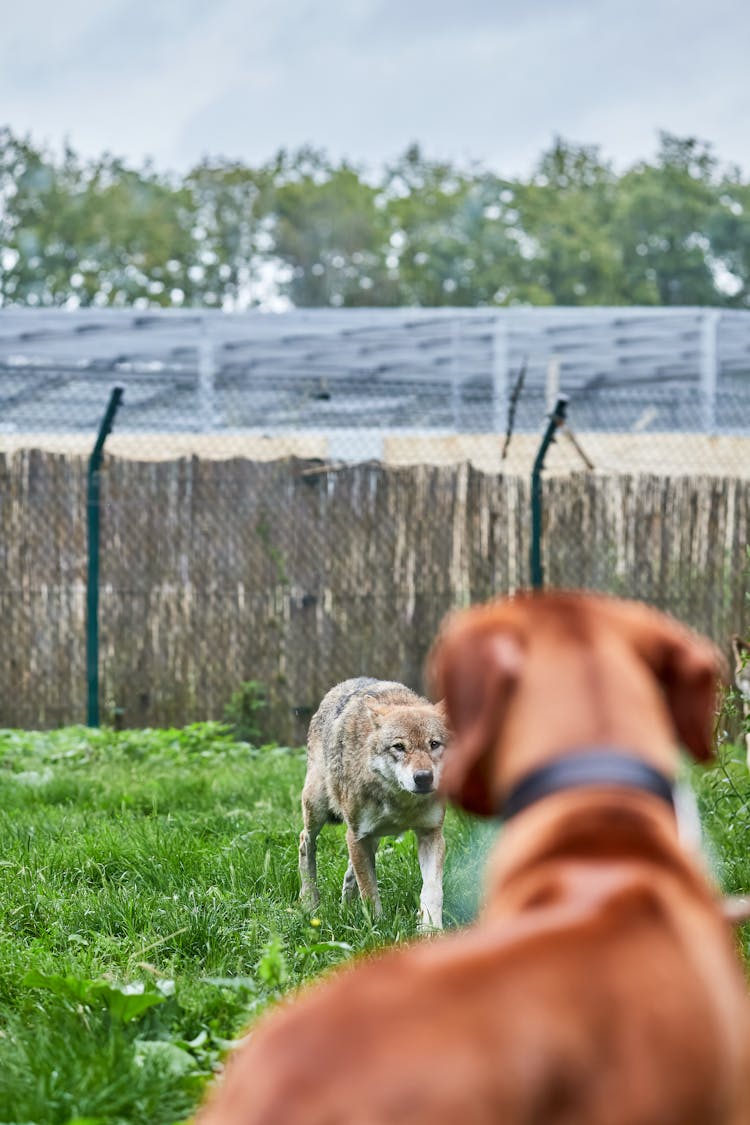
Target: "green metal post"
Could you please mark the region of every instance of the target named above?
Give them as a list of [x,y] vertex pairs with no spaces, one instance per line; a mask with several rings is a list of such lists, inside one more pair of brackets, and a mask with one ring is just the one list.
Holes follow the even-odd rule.
[[565,422],[568,400],[567,396],[560,396],[549,417],[547,426],[533,466],[531,480],[531,526],[530,575],[532,588],[539,589],[543,588],[544,580],[541,552],[542,498],[542,486],[541,475],[547,451],[554,438],[555,431]]
[[87,482],[88,569],[87,592],[86,652],[87,666],[87,720],[89,727],[99,726],[99,686],[98,663],[99,651],[98,628],[99,577],[100,486],[100,472],[105,441],[112,428],[115,416],[124,392],[124,386],[115,385],[112,389],[107,409],[101,423],[96,443],[89,460]]

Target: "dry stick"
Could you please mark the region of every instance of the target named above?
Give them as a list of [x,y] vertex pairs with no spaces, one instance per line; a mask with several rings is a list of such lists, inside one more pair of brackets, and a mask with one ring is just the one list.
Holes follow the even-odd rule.
[[505,460],[513,433],[517,404],[522,390],[527,368],[527,357],[524,357],[515,383],[509,401],[507,427],[505,440],[501,456],[501,460]]
[[562,432],[568,439],[571,443],[581,459],[589,470],[593,470],[595,466],[583,449],[572,431],[566,426],[562,426]]
[[188,931],[189,927],[185,926],[167,935],[160,938],[139,950],[134,956],[141,958],[146,953],[154,949],[175,937],[180,935]]
[[[351,466],[346,461],[332,461],[309,467],[299,471],[299,476],[304,477],[308,477],[325,474],[331,472],[339,472]],[[379,467],[382,462],[372,457],[370,460],[357,462],[358,465]]]
[[299,471],[299,476],[306,477],[321,475],[329,472],[338,471],[345,467],[343,462],[329,462],[306,468]]

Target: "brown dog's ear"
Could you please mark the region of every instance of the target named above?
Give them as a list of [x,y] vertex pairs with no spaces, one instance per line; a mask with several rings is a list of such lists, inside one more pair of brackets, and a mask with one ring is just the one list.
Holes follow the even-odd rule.
[[681,640],[668,647],[662,678],[665,692],[677,731],[684,746],[700,761],[706,761],[713,756],[713,732],[717,709],[719,673],[718,652],[710,645],[690,638]]
[[616,610],[628,624],[635,649],[640,652],[662,686],[678,737],[683,745],[701,762],[710,759],[713,753],[713,731],[718,705],[719,683],[727,678],[726,662],[716,646],[663,613],[634,603],[614,603]]
[[441,789],[451,800],[475,814],[489,816],[494,814],[492,787],[492,760],[501,729],[505,710],[521,669],[523,660],[522,648],[516,637],[509,634],[478,636],[460,628],[438,642],[431,658],[431,672],[434,683],[444,698],[448,724],[452,732],[443,769]]

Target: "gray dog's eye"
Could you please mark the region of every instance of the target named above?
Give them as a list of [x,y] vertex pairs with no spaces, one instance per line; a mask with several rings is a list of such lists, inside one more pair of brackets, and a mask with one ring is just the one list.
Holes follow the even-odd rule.
[[397,741],[392,744],[392,749],[398,752],[404,752],[406,749],[405,743],[401,741]]
[[429,746],[432,751],[442,746],[442,742],[440,740],[432,738],[434,739],[430,739]]

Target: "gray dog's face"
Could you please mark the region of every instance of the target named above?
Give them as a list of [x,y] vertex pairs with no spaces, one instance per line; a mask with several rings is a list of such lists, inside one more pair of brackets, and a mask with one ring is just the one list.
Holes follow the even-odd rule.
[[423,795],[434,794],[439,783],[447,731],[439,710],[432,706],[418,707],[395,707],[386,711],[379,709],[371,712],[376,725],[373,740],[370,761],[370,768],[387,781],[392,788]]
[[745,703],[750,703],[750,667],[746,665],[737,672],[736,677],[736,685]]
[[734,682],[745,706],[750,706],[750,643],[736,636],[731,639],[735,664],[734,669]]

